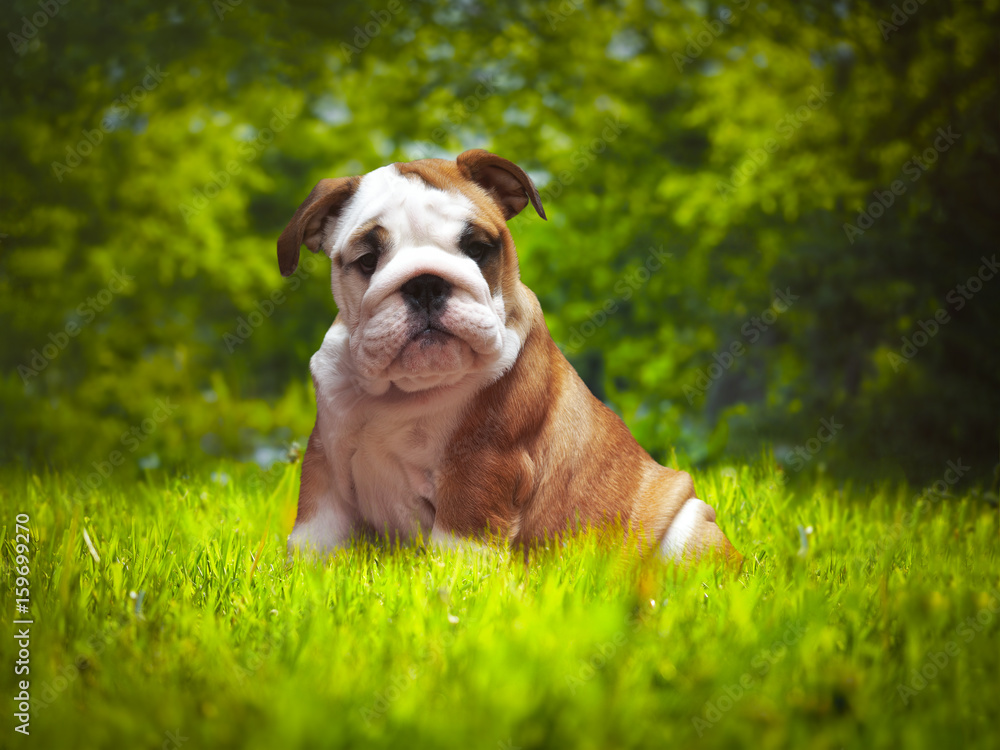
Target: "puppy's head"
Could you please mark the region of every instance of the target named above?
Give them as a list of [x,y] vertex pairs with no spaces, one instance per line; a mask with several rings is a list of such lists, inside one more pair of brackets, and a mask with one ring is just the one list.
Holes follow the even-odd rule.
[[286,277],[295,271],[302,243],[314,252],[322,249],[332,260],[332,293],[349,334],[354,367],[373,392],[384,392],[391,385],[410,393],[455,383],[498,362],[505,351],[521,346],[515,326],[519,304],[519,274],[515,248],[506,223],[530,203],[542,218],[546,218],[537,190],[527,174],[512,162],[478,148],[463,153],[454,161],[431,159],[389,165],[363,176],[321,180],[297,211],[278,241],[279,268]]

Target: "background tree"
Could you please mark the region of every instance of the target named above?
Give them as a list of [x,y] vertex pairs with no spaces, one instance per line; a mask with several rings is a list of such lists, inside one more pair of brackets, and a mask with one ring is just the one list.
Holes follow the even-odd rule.
[[[334,316],[325,258],[286,282],[278,275],[273,243],[296,206],[321,177],[361,173],[389,162],[487,147],[519,162],[539,183],[550,222],[520,216],[512,224],[525,281],[539,294],[553,334],[594,391],[619,411],[646,447],[663,459],[674,446],[698,462],[749,452],[771,441],[791,471],[828,462],[845,471],[891,468],[937,476],[947,460],[960,458],[985,477],[996,464],[1000,408],[999,281],[989,275],[998,232],[998,3],[752,3],[553,2],[547,5],[485,2],[294,3],[98,3],[88,0],[49,6],[16,0],[6,12],[0,195],[0,276],[2,455],[9,462],[89,465],[119,451],[128,465],[187,464],[215,455],[266,458],[311,427],[314,412],[306,363]],[[815,454],[816,436],[830,418],[843,427]]]

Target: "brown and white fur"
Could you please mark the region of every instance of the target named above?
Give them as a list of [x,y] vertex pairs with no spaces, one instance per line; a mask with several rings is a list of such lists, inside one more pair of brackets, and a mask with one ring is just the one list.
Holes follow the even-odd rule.
[[666,558],[679,559],[712,551],[729,560],[740,557],[715,522],[715,511],[696,496],[690,474],[659,466],[636,442],[620,418],[593,396],[550,337],[537,297],[520,281],[516,250],[506,222],[529,204],[545,219],[539,196],[530,178],[514,163],[479,149],[464,152],[454,161],[431,159],[388,165],[364,176],[322,180],[299,208],[278,241],[279,267],[286,277],[296,269],[300,245],[328,254],[332,262],[332,289],[339,313],[311,364],[317,399],[317,419],[303,462],[298,511],[288,547],[326,551],[348,544],[353,537],[369,534],[446,543],[497,535],[524,546],[580,526],[621,523]]

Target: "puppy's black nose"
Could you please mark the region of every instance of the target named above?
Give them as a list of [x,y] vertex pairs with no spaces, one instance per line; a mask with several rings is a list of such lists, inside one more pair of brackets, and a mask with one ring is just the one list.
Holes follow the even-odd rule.
[[451,285],[440,277],[430,274],[423,274],[412,279],[404,284],[400,290],[405,301],[414,309],[422,309],[428,312],[438,312],[444,307],[451,290]]

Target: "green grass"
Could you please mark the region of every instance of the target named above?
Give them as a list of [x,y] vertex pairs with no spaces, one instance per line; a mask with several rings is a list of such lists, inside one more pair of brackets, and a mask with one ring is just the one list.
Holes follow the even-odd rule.
[[[105,485],[83,499],[67,496],[77,483],[68,476],[40,477],[8,472],[3,481],[2,685],[14,693],[12,599],[15,513],[31,514],[31,692],[35,702],[28,741],[12,732],[8,701],[2,743],[10,747],[378,747],[503,748],[762,747],[996,747],[1000,668],[1000,578],[997,507],[979,494],[941,498],[901,486],[855,489],[824,480],[793,489],[761,464],[696,474],[699,494],[717,508],[723,528],[748,560],[738,576],[703,565],[684,569],[602,547],[592,535],[550,546],[529,563],[513,553],[360,546],[338,555],[328,565],[286,561],[284,538],[294,510],[297,466],[253,482],[255,470],[226,466],[232,478],[223,484],[206,475]],[[803,550],[799,526],[813,529]]]

